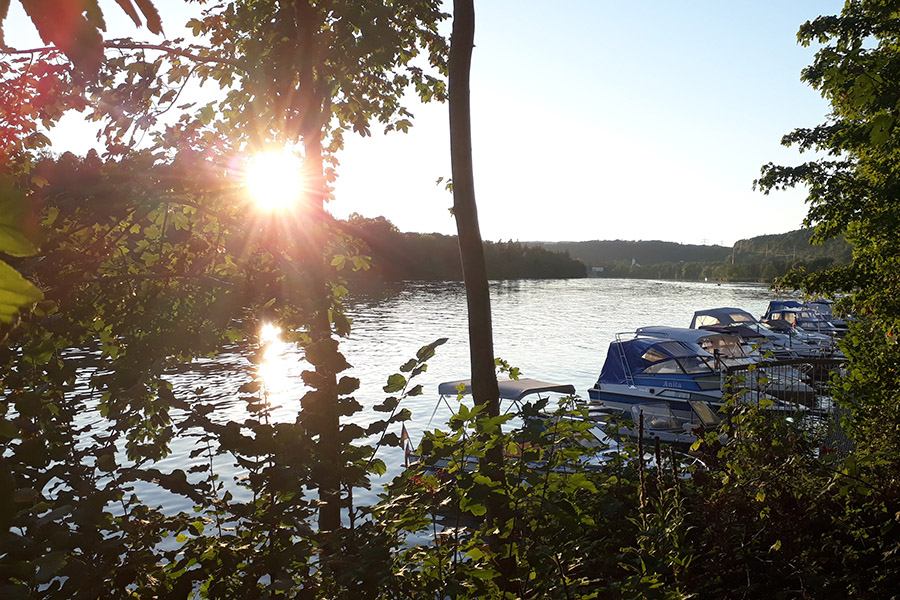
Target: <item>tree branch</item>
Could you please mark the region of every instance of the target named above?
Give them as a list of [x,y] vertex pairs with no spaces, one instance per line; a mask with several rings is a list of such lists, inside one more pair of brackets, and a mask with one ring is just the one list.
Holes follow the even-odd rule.
[[[196,62],[226,65],[244,71],[243,67],[238,61],[228,58],[212,56],[201,56],[183,49],[164,45],[138,42],[129,42],[121,40],[106,41],[102,45],[104,49],[139,50],[155,50],[189,59]],[[14,55],[25,54],[36,54],[50,52],[62,52],[59,48],[52,46],[20,50],[7,47],[0,47],[0,54]]]

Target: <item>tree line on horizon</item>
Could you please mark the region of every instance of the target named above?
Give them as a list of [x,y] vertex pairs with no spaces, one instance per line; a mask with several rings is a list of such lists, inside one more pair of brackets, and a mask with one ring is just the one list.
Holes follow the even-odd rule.
[[621,278],[732,281],[752,281],[770,283],[797,267],[814,272],[849,263],[852,258],[852,248],[842,236],[817,244],[811,243],[813,229],[803,228],[782,234],[770,234],[739,240],[731,248],[714,245],[695,245],[653,240],[648,241],[599,240],[580,242],[531,242],[548,249],[566,252],[573,257],[582,260],[594,276]]
[[[782,234],[772,234],[739,240],[732,247],[684,244],[654,240],[648,241],[601,240],[575,242],[555,242],[483,241],[489,279],[539,279],[578,278],[590,275],[611,278],[772,282],[798,266],[813,272],[848,263],[852,257],[851,246],[841,237],[816,245],[810,243],[812,229],[800,229]],[[455,281],[462,280],[456,236],[433,233],[402,232],[384,216],[369,218],[353,213],[343,224],[349,233],[366,243],[362,251],[371,258],[370,268],[350,275],[356,281],[393,281],[410,280]]]
[[[370,269],[358,271],[349,276],[355,280],[377,280],[390,281],[413,280],[449,281],[463,280],[457,237],[435,233],[403,233],[385,217],[367,218],[354,213],[343,224],[348,232],[365,243],[364,253],[371,257]],[[483,244],[488,279],[553,279],[586,277],[585,263],[565,253],[514,241],[494,242],[485,240]]]

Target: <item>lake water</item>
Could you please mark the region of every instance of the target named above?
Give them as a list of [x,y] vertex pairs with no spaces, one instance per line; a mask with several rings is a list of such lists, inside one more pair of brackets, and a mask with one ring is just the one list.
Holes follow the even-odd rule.
[[[726,306],[742,308],[759,317],[775,295],[764,285],[591,278],[572,280],[528,280],[491,282],[491,293],[495,354],[521,370],[521,376],[574,385],[583,398],[600,373],[609,343],[621,332],[632,332],[638,327],[656,325],[688,327],[695,310]],[[361,379],[361,386],[355,396],[366,409],[354,418],[362,425],[385,417],[370,408],[384,399],[383,385],[420,347],[442,337],[449,338],[416,381],[424,386],[424,395],[403,401],[413,416],[406,426],[414,444],[418,442],[423,430],[442,426],[450,412],[439,409],[432,420],[438,398],[437,385],[441,382],[469,377],[466,305],[464,285],[456,282],[403,282],[354,296],[348,304],[353,327],[350,337],[340,343],[343,352],[354,368],[345,374]],[[218,418],[243,421],[244,405],[237,399],[235,374],[245,372],[249,363],[239,354],[224,354],[174,377],[177,389],[185,390],[206,386],[206,400],[216,402]],[[273,342],[261,367],[272,403],[278,406],[273,415],[276,420],[294,420],[305,390],[299,373],[309,367],[295,349]],[[173,445],[173,453],[159,468],[187,468],[192,441],[184,440]],[[381,449],[378,454],[390,469],[382,482],[373,482],[375,490],[402,469],[403,455],[399,449]],[[374,500],[374,493],[356,499],[363,502]]]

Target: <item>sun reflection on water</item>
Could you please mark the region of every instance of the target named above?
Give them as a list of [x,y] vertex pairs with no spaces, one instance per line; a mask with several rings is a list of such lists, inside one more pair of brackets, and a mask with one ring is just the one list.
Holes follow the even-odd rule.
[[271,323],[264,323],[261,328],[259,334],[259,341],[262,348],[262,360],[257,366],[257,372],[263,386],[266,401],[271,404],[285,400],[284,396],[291,390],[291,380],[289,374],[293,362],[289,356],[291,348],[289,344],[281,339],[282,329]]

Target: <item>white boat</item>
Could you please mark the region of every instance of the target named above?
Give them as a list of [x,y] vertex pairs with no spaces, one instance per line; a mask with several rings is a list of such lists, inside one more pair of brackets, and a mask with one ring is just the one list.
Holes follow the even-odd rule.
[[[592,404],[590,417],[606,425],[605,430],[610,436],[619,441],[636,441],[639,437],[651,443],[658,439],[662,443],[675,446],[687,450],[702,436],[709,432],[715,432],[720,428],[722,420],[707,402],[693,401],[689,403],[691,410],[691,417],[687,419],[677,417],[668,403],[657,403],[635,404],[630,407],[630,413],[606,407],[601,403]],[[724,445],[727,441],[727,436],[720,434],[717,440]]]
[[[691,416],[687,419],[676,417],[667,404],[641,405],[635,413],[635,424],[629,423],[626,415],[619,412],[612,414],[607,407],[594,404],[589,405],[588,418],[548,416],[535,418],[523,424],[524,428],[538,427],[545,432],[561,418],[584,424],[576,429],[577,433],[557,442],[579,446],[585,451],[577,461],[549,467],[555,472],[591,471],[599,468],[614,457],[618,450],[610,445],[610,441],[634,441],[642,436],[651,445],[655,439],[685,449],[695,442],[699,434],[716,429],[721,421],[711,407],[704,403],[693,403],[690,408]],[[507,412],[522,405],[525,400],[548,400],[554,395],[575,396],[575,387],[569,384],[559,384],[533,379],[498,379],[499,399],[510,401]],[[418,467],[430,472],[450,473],[460,470],[472,472],[478,468],[478,462],[474,457],[453,458],[420,456],[409,451],[410,467]],[[438,384],[439,402],[452,410],[451,400],[461,399],[471,394],[471,380],[456,380]],[[527,452],[527,443],[523,446],[507,448],[506,455],[509,460],[520,460]],[[686,465],[703,465],[697,459],[683,454],[682,459]],[[532,469],[547,468],[543,462],[530,461],[526,463]],[[637,431],[641,411],[646,415],[642,432]],[[652,463],[653,459],[648,453],[647,459]],[[646,446],[646,452],[651,453],[650,446]]]
[[695,312],[690,325],[690,329],[704,329],[722,331],[726,326],[736,333],[743,328],[752,331],[759,350],[762,354],[769,354],[780,360],[831,356],[835,350],[833,339],[826,335],[794,329],[787,331],[774,331],[745,310],[731,307],[724,307],[697,311]]
[[[573,385],[548,382],[535,379],[507,379],[501,378],[497,380],[500,401],[509,401],[504,412],[521,411],[524,401],[549,401],[552,396],[574,396],[577,392]],[[550,468],[555,471],[593,470],[611,458],[605,434],[593,422],[584,427],[580,427],[576,435],[560,442],[567,444],[576,444],[586,451],[576,464],[555,465]],[[420,465],[429,471],[450,470],[474,471],[478,465],[478,461],[472,457],[452,460],[442,457],[424,457],[408,451],[407,456],[413,461],[411,465]],[[448,408],[451,413],[456,412],[450,401],[460,399],[472,394],[471,379],[449,381],[439,384],[438,389],[439,398],[435,413],[442,404]],[[514,444],[504,452],[509,460],[522,458],[524,449],[521,445]],[[526,427],[546,427],[545,419],[533,418],[530,423],[518,423]],[[530,468],[541,468],[541,463],[529,462]],[[548,415],[546,420],[552,419]]]

